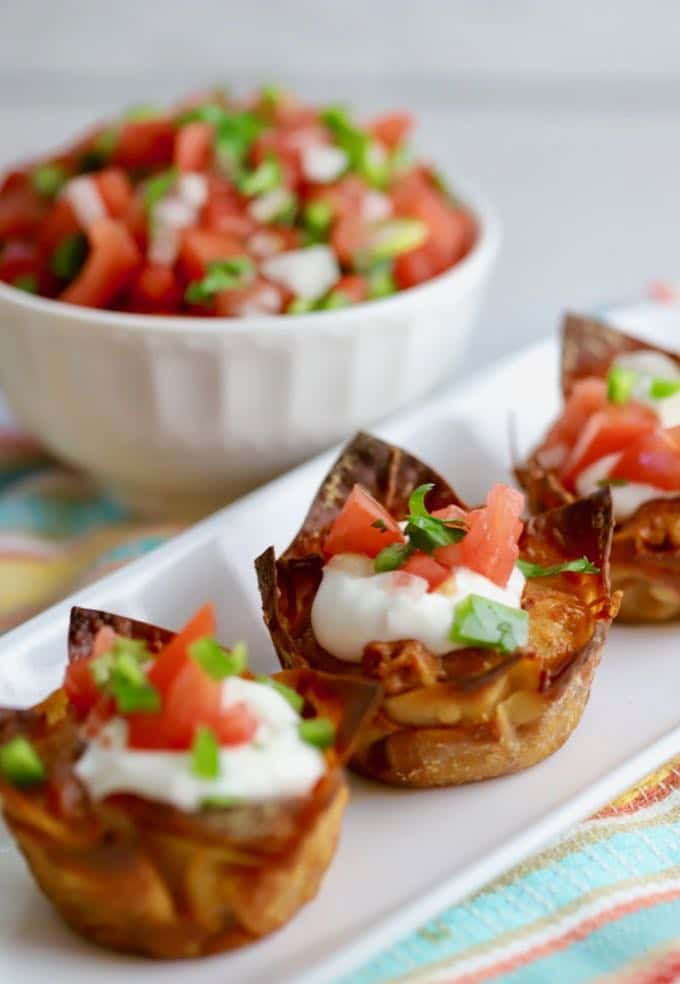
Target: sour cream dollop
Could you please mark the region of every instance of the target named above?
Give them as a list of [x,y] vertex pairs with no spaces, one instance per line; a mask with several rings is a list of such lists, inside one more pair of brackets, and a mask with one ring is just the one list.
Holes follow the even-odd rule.
[[221,747],[219,754],[219,776],[215,779],[203,779],[192,772],[190,752],[129,749],[127,745],[127,724],[124,718],[113,718],[89,744],[75,767],[75,772],[95,800],[116,793],[128,793],[167,803],[185,811],[198,810],[206,800],[224,797],[253,802],[307,795],[324,773],[325,761],[322,751],[300,739],[298,728],[300,718],[288,702],[274,688],[235,676],[223,682],[222,701],[223,707],[244,702],[259,722],[253,741],[237,746]]
[[451,641],[449,636],[453,621],[455,607],[470,594],[475,594],[514,608],[520,608],[525,579],[520,570],[515,567],[506,586],[502,588],[483,576],[465,567],[456,568],[449,580],[436,591],[429,593],[427,581],[418,576],[399,571],[376,574],[371,558],[353,554],[341,554],[332,558],[326,566],[312,606],[311,621],[314,634],[321,646],[338,659],[359,663],[366,645],[374,641],[389,642],[407,638],[419,641],[437,656],[464,647]]

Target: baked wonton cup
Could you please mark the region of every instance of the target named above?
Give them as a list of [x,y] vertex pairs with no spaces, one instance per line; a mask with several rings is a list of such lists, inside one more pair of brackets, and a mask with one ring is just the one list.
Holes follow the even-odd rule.
[[[386,694],[350,763],[359,773],[388,783],[417,787],[459,784],[514,772],[538,762],[560,747],[579,721],[588,698],[592,679],[615,607],[609,589],[608,560],[612,528],[610,492],[605,490],[589,498],[531,519],[525,527],[520,544],[521,557],[548,567],[585,554],[601,571],[595,576],[569,573],[527,581],[521,605],[531,614],[528,646],[510,655],[486,649],[464,648],[439,658],[414,639],[385,644],[378,640],[366,646],[360,668],[364,678],[381,682]],[[398,519],[407,515],[409,494],[422,483],[434,483],[429,500],[430,509],[462,504],[442,477],[407,452],[362,433],[347,446],[323,482],[298,535],[279,559],[270,547],[256,561],[265,621],[284,668],[310,667],[343,676],[357,674],[357,664],[335,659],[316,642],[310,620],[312,603],[323,573],[323,540],[354,484],[359,482]]]
[[[205,809],[191,813],[133,795],[112,795],[100,801],[91,799],[72,771],[83,745],[78,723],[62,689],[30,711],[0,711],[0,745],[16,735],[27,736],[45,764],[46,780],[23,789],[0,779],[4,817],[41,889],[72,928],[94,943],[117,950],[163,958],[192,957],[238,947],[281,927],[315,894],[332,859],[349,794],[341,765],[352,751],[362,724],[378,703],[380,688],[366,681],[334,678],[304,670],[280,673],[275,677],[305,697],[304,715],[322,714],[336,723],[335,745],[325,751],[327,770],[307,797]],[[90,656],[97,629],[110,624],[120,636],[145,639],[153,652],[174,634],[144,623],[101,612],[74,608],[69,639],[69,659]]]
[[[611,552],[611,569],[612,589],[623,591],[619,620],[634,622],[670,620],[680,616],[680,494],[676,497],[650,500],[644,503],[628,518],[615,524]],[[575,382],[586,377],[606,378],[612,362],[621,354],[644,350],[659,352],[680,365],[680,354],[625,334],[606,324],[569,314],[563,324],[561,368],[561,388],[564,399],[568,397]],[[547,467],[539,445],[525,464],[515,469],[517,478],[526,491],[530,511],[539,512],[574,501],[574,496],[560,481],[557,470]]]

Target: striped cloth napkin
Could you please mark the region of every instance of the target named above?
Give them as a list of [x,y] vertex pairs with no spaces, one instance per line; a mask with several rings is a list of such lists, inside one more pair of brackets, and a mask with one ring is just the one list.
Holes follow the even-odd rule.
[[[680,981],[680,756],[565,836],[464,903],[452,907],[347,977],[341,984],[381,984],[390,980],[415,984],[476,984],[492,980],[511,984],[578,984],[595,981],[652,984]],[[70,592],[159,545],[180,528],[170,524],[143,524],[92,486],[84,477],[56,464],[29,438],[8,426],[0,432],[0,631],[14,626]]]

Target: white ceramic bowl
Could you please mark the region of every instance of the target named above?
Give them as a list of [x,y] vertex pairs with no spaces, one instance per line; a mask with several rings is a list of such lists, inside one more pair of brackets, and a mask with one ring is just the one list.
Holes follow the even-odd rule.
[[454,268],[424,284],[385,299],[345,309],[304,315],[235,319],[147,316],[95,310],[35,297],[0,283],[0,384],[19,419],[56,455],[90,473],[123,500],[140,509],[197,515],[209,511],[360,428],[415,401],[444,381],[461,357],[500,244],[499,224],[492,211],[476,194],[462,195],[478,221],[478,241],[468,256]]

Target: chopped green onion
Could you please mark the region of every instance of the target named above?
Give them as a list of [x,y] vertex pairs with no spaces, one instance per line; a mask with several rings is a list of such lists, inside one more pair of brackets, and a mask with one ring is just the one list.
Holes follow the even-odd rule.
[[244,642],[236,643],[230,651],[221,646],[213,639],[206,637],[196,641],[189,646],[188,651],[191,658],[197,663],[212,677],[217,680],[241,674],[247,666],[247,648]]
[[208,103],[201,106],[197,106],[190,109],[183,113],[179,118],[178,122],[180,126],[192,122],[206,122],[215,126],[219,126],[230,113],[222,105],[215,103]]
[[290,705],[298,714],[304,706],[304,698],[293,689],[273,678],[259,674],[256,678],[257,682],[276,690]]
[[384,548],[375,558],[374,565],[374,569],[376,573],[383,573],[398,569],[405,563],[413,552],[414,548],[410,543],[395,543]]
[[62,280],[69,281],[75,278],[85,261],[88,251],[88,244],[86,236],[81,233],[74,233],[63,238],[52,255],[51,264],[52,272]]
[[659,378],[653,378],[650,384],[650,396],[654,399],[664,399],[674,395],[680,391],[680,380],[671,380]]
[[296,297],[287,305],[286,313],[296,315],[308,313],[316,309],[316,302],[312,300],[300,297]]
[[350,169],[356,171],[373,187],[384,188],[389,180],[390,174],[389,159],[380,146],[369,133],[354,126],[345,110],[340,107],[330,107],[321,113],[321,119],[332,133],[335,143],[347,154]]
[[401,144],[389,155],[389,168],[392,177],[398,176],[404,174],[412,168],[414,164],[414,154],[412,148],[407,144]]
[[209,265],[207,273],[202,280],[189,283],[185,293],[185,299],[191,304],[205,304],[211,302],[215,294],[221,291],[242,288],[254,277],[255,269],[253,262],[249,257],[244,255],[214,262]]
[[318,306],[320,310],[332,310],[341,309],[350,306],[353,302],[342,290],[336,289],[328,293],[320,302]]
[[278,86],[269,84],[261,87],[259,95],[259,99],[263,106],[273,109],[281,103],[285,97],[284,91]]
[[41,195],[48,198],[54,197],[62,187],[68,179],[68,175],[64,167],[58,164],[46,164],[37,168],[32,175],[32,179],[35,190]]
[[92,660],[90,664],[90,672],[98,688],[112,695],[115,699],[117,711],[122,714],[139,713],[153,713],[159,711],[161,706],[160,694],[147,680],[144,665],[151,657],[146,642],[138,639],[118,638],[111,649]]
[[163,115],[162,110],[151,104],[140,104],[129,107],[123,114],[125,119],[132,122],[136,122],[158,117]]
[[379,299],[393,294],[397,291],[397,287],[393,277],[391,265],[388,263],[382,263],[377,265],[367,273],[367,294],[370,299]]
[[401,218],[394,218],[386,220],[378,226],[373,234],[371,245],[357,257],[357,266],[361,268],[369,267],[380,261],[389,259],[415,249],[422,245],[428,238],[428,229],[425,223],[417,219]]
[[600,569],[591,563],[585,555],[584,557],[560,564],[553,565],[545,567],[522,559],[517,560],[516,565],[526,578],[533,578],[551,576],[567,572],[595,574],[600,573]]
[[321,749],[327,748],[333,744],[335,737],[335,728],[333,723],[330,719],[324,718],[315,718],[301,721],[299,725],[299,734],[302,740]]
[[247,197],[252,197],[272,190],[280,186],[282,178],[281,168],[276,158],[270,156],[259,164],[256,168],[243,176],[238,182],[239,191]]
[[607,379],[607,397],[608,401],[614,404],[624,404],[630,399],[638,376],[634,371],[620,366],[614,365],[610,370]]
[[477,647],[495,649],[510,654],[528,641],[529,617],[526,611],[507,606],[479,595],[471,594],[458,604],[454,611],[454,619],[449,638],[454,642]]
[[371,523],[371,527],[380,530],[381,532],[385,532],[388,529],[383,519],[380,518]]
[[148,682],[137,684],[129,682],[124,679],[117,679],[114,673],[111,680],[110,688],[115,699],[118,712],[122,714],[143,713],[157,713],[161,707],[161,700],[159,692]]
[[37,294],[38,290],[38,279],[36,275],[31,273],[18,274],[11,283],[16,288],[30,294]]
[[17,736],[0,746],[0,773],[11,783],[18,786],[28,785],[42,781],[45,777],[45,768],[38,754],[29,740],[22,736]]
[[178,173],[175,168],[171,168],[156,175],[148,180],[144,189],[144,206],[148,213],[152,213],[155,206],[169,193],[177,178]]
[[328,202],[321,200],[316,200],[307,204],[303,213],[303,222],[308,232],[313,236],[317,237],[316,241],[327,238],[333,219],[333,211],[332,207]]
[[622,487],[628,485],[629,481],[625,479],[621,478],[617,478],[607,477],[597,481],[597,485],[602,488],[610,487]]
[[213,780],[218,778],[220,773],[219,746],[214,734],[210,728],[201,725],[195,732],[191,750],[191,763],[193,774],[202,779]]

